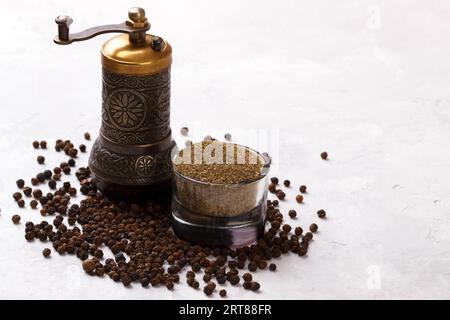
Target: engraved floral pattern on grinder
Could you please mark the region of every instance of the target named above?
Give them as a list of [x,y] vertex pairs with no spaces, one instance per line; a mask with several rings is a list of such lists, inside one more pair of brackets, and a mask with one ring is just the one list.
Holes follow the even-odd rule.
[[132,129],[140,125],[144,119],[145,115],[145,110],[144,101],[138,95],[134,93],[130,90],[123,90],[121,91],[117,91],[110,96],[109,107],[109,112],[111,121],[117,126],[121,128],[128,129]]

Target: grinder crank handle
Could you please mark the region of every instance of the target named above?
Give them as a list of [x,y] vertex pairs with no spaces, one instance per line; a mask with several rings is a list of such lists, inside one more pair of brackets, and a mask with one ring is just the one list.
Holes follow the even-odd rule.
[[143,37],[138,36],[143,34],[150,29],[150,25],[145,16],[145,11],[141,8],[131,8],[128,13],[129,19],[123,23],[98,26],[86,29],[86,30],[76,33],[69,34],[69,28],[73,21],[71,17],[63,15],[56,17],[55,21],[58,26],[58,34],[54,39],[55,44],[66,45],[76,41],[82,41],[90,39],[98,35],[109,33],[125,33],[130,34],[130,39],[137,41]]

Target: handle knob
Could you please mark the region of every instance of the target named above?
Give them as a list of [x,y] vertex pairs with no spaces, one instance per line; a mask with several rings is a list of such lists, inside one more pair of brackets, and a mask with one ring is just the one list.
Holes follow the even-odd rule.
[[147,20],[145,15],[145,11],[143,8],[139,7],[133,7],[129,9],[128,14],[129,19],[133,21],[134,22],[144,22]]
[[73,23],[73,19],[70,17],[66,15],[61,15],[57,17],[56,16],[55,22],[57,23],[58,27],[58,38],[64,41],[68,41],[69,39],[69,26]]

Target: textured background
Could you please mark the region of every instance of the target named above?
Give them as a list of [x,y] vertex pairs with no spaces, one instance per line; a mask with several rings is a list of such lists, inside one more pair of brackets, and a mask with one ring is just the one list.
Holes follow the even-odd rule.
[[[37,153],[30,145],[34,139],[47,139],[51,147],[57,138],[71,139],[80,143],[83,131],[98,132],[100,121],[100,81],[99,48],[109,35],[62,48],[51,43],[57,28],[53,21],[56,14],[65,13],[74,17],[73,32],[98,24],[121,22],[126,16],[128,7],[138,4],[146,8],[152,27],[151,32],[167,39],[174,47],[172,75],[172,126],[179,142],[178,130],[183,125],[189,125],[194,140],[209,134],[220,137],[230,131],[238,141],[245,142],[248,136],[270,134],[272,143],[267,148],[274,157],[273,173],[292,180],[293,188],[287,192],[289,199],[281,204],[281,211],[296,207],[300,217],[290,223],[305,226],[316,220],[315,211],[325,207],[330,218],[319,222],[319,229],[307,258],[288,256],[278,261],[278,272],[258,272],[255,277],[263,284],[261,292],[256,294],[237,288],[227,288],[231,298],[315,299],[320,298],[450,298],[450,183],[450,91],[450,30],[449,25],[450,5],[447,1],[261,1],[128,1],[0,1],[0,26],[3,31],[0,47],[0,208],[0,298],[112,298],[117,299],[204,298],[203,293],[193,291],[183,283],[172,291],[141,288],[138,284],[128,289],[109,280],[85,276],[77,258],[54,255],[46,260],[40,254],[45,245],[37,241],[29,245],[23,238],[24,221],[40,219],[40,214],[30,209],[18,209],[11,197],[18,177],[28,178],[42,168],[35,161]],[[310,191],[303,205],[294,204],[295,189],[301,184],[307,184]],[[63,156],[49,150],[43,153],[52,166],[62,160]],[[10,219],[13,212],[22,214],[22,225],[13,225]],[[324,149],[330,153],[330,161],[324,162],[318,156]],[[78,163],[87,163],[87,156],[82,156]]]

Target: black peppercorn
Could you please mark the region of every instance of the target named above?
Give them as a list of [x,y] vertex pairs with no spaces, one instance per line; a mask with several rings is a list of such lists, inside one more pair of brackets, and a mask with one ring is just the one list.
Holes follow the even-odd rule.
[[25,186],[22,191],[24,192],[22,193],[26,194],[24,195],[28,197],[31,196],[32,192],[32,188],[31,188],[27,186]]
[[31,241],[34,240],[34,232],[32,231],[28,231],[27,233],[26,231],[25,238],[27,241]]
[[316,223],[312,223],[314,224],[311,224],[309,228],[311,232],[315,233],[315,231],[316,233],[318,229],[318,225]]
[[320,155],[323,160],[326,160],[328,156],[327,152],[322,152]]
[[21,208],[23,208],[25,205],[25,201],[23,199],[19,199],[17,202],[17,205]]
[[69,149],[68,154],[70,157],[75,158],[77,156],[78,150],[74,148],[70,148],[72,149]]
[[84,153],[85,151],[86,153],[86,145],[82,144],[79,145],[79,150]]
[[242,277],[245,282],[249,282],[252,281],[252,275],[249,273],[244,273]]
[[284,224],[282,228],[284,232],[286,232],[287,235],[291,230],[293,228],[288,224]]
[[255,263],[251,262],[248,264],[248,267],[249,271],[254,272],[257,270],[257,265]]
[[276,185],[272,183],[270,183],[268,187],[268,189],[271,193],[275,193],[276,191]]
[[272,177],[270,178],[271,182],[272,183],[276,185],[278,185],[279,181],[280,180],[276,177]]
[[14,200],[17,201],[21,199],[22,198],[22,194],[19,192],[15,192],[13,195]]
[[269,265],[269,270],[271,271],[275,271],[277,267],[276,264],[272,263]]
[[33,148],[38,149],[40,144],[39,145],[39,141],[33,141],[32,146],[33,144]]
[[145,277],[140,280],[142,287],[148,287],[150,283],[150,279],[146,277]]
[[204,282],[208,282],[211,281],[211,275],[209,274],[205,274],[203,277]]
[[317,214],[319,218],[323,218],[322,219],[326,217],[326,211],[323,209],[319,209],[321,210],[318,210]]
[[237,285],[240,281],[240,279],[238,275],[234,275],[232,276],[231,276],[229,280],[230,284],[235,285]]
[[306,193],[307,187],[305,185],[301,185],[299,189],[300,192],[302,193]]
[[37,157],[37,161],[39,164],[43,164],[45,161],[45,157],[41,156],[39,156]]
[[98,262],[92,259],[86,259],[82,264],[83,269],[86,273],[91,274],[94,270]]
[[12,221],[15,225],[16,224],[20,223],[21,218],[20,215],[15,214],[15,215],[12,216]]
[[43,141],[40,141],[39,146],[40,144],[40,148],[45,149],[47,148],[47,142],[45,140],[41,140]]
[[295,235],[300,236],[301,236],[302,232],[303,234],[303,229],[300,227],[296,227],[294,231],[295,233]]
[[42,191],[39,189],[34,189],[32,193],[34,198],[36,199],[40,199],[43,195]]
[[34,209],[37,207],[38,204],[38,201],[34,199],[30,201],[30,206],[33,210]]
[[219,292],[219,294],[221,297],[225,297],[227,295],[227,291],[225,289],[221,289]]
[[67,162],[70,167],[75,167],[76,163],[74,159],[70,158],[72,159],[67,160],[69,161]]
[[25,183],[26,182],[22,179],[18,179],[16,182],[17,187],[20,188],[20,189],[24,187]]
[[285,199],[286,194],[281,190],[277,191],[276,195],[279,200],[281,200]]
[[251,290],[254,291],[258,291],[260,288],[260,284],[257,282],[251,282]]
[[289,210],[288,214],[290,218],[295,218],[297,216],[297,212],[295,210],[291,209],[292,210]]
[[247,290],[250,290],[251,289],[252,283],[251,281],[247,281],[249,282],[244,282],[243,284],[243,288]]
[[299,194],[296,196],[296,200],[298,203],[302,203],[303,201],[303,196]]
[[84,137],[86,140],[90,140],[91,136],[89,132],[85,132],[84,135]]
[[313,239],[313,234],[312,232],[308,232],[304,235],[303,239],[306,241],[311,241],[309,240]]
[[52,179],[52,181],[51,179],[48,183],[49,188],[53,190],[56,189],[57,183],[56,181]]
[[40,232],[39,230],[38,237],[40,241],[46,241],[47,239],[47,233],[43,230],[41,230]]
[[37,178],[33,177],[32,179],[31,177],[31,183],[34,187],[35,186],[39,184],[39,180]]
[[290,185],[290,180],[287,180],[287,179],[283,181],[283,183],[285,187],[289,187]]
[[36,176],[36,177],[39,183],[40,181],[41,183],[45,181],[45,177],[44,173],[40,172],[42,173],[38,173]]
[[48,257],[51,255],[51,250],[49,248],[45,248],[42,252],[43,256],[47,258]]
[[43,172],[45,179],[51,179],[52,175],[52,171],[50,170],[46,170]]
[[206,293],[204,294],[208,296],[212,294],[213,293],[213,289],[209,286],[207,285],[203,288],[203,292]]

